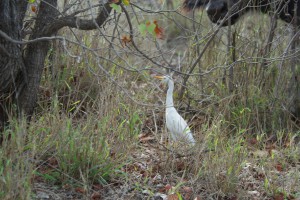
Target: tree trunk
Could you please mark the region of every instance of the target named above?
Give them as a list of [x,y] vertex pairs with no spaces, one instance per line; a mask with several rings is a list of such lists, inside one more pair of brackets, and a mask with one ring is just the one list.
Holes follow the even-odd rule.
[[[11,111],[11,103],[15,97],[15,95],[18,91],[19,86],[19,82],[17,81],[17,77],[20,77],[25,68],[22,57],[22,49],[21,45],[15,44],[0,36],[0,132],[8,118],[8,115]],[[0,30],[6,33],[10,37],[16,40],[21,40],[21,33],[22,25],[27,5],[27,1],[17,0],[0,0]]]
[[[300,120],[300,75],[299,66],[296,65],[300,62],[299,61],[297,58],[298,57],[294,57],[293,56],[291,65],[292,75],[288,88],[288,100],[289,110],[291,113],[294,120]],[[293,54],[296,51],[295,46],[295,44],[293,44],[291,50]]]
[[[34,110],[37,101],[37,97],[41,78],[47,53],[50,47],[50,41],[40,41],[42,42],[30,43],[27,47],[25,53],[24,61],[26,66],[26,75],[25,79],[27,82],[22,90],[18,99],[19,100],[18,104],[24,114],[30,118]],[[56,32],[46,33],[42,31],[44,27],[56,18],[58,13],[56,9],[57,5],[57,0],[45,0],[41,2],[35,25],[33,32],[29,39],[33,39],[41,37],[50,36],[57,33]]]
[[[299,120],[300,116],[300,75],[299,64],[299,60],[297,56],[293,56],[291,61],[291,65],[292,77],[289,84],[290,84],[288,89],[289,91],[289,109],[292,114],[294,119]],[[293,24],[293,31],[291,49],[291,54],[293,55],[297,55],[296,52],[296,48],[299,44],[299,30],[298,23],[299,25],[298,19],[299,18],[295,17],[292,22]],[[295,16],[298,16],[297,0],[296,2],[295,0],[295,6],[294,4],[295,10]]]
[[[26,46],[20,45],[19,42],[12,42],[6,37],[0,36],[0,133],[3,129],[4,125],[8,120],[9,116],[13,116],[13,114],[23,114],[30,118],[33,113],[37,100],[39,87],[46,57],[50,46],[50,41],[45,40],[41,41],[28,43]],[[110,5],[110,1],[99,7],[99,13],[97,17],[93,19],[81,19],[74,14],[61,16],[57,9],[57,0],[43,0],[40,4],[32,33],[29,38],[31,40],[42,37],[55,35],[59,29],[67,26],[83,30],[90,30],[99,28],[107,19],[112,9]],[[28,0],[0,0],[0,30],[8,35],[7,36],[17,41],[22,41],[22,30],[24,19],[28,4]],[[12,107],[16,107],[18,112],[12,112]]]

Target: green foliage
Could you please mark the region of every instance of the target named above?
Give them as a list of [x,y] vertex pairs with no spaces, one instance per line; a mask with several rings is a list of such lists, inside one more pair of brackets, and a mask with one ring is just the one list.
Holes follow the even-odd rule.
[[249,122],[252,112],[250,108],[246,107],[241,107],[235,106],[237,107],[233,107],[231,113],[231,119],[234,126],[238,128],[239,131],[238,132],[239,134],[243,133],[248,129],[252,127],[249,127]]
[[[63,47],[54,46],[46,63],[47,68],[43,78],[36,115],[30,125],[12,118],[12,124],[4,132],[4,145],[0,147],[0,199],[30,199],[32,195],[32,183],[40,181],[60,188],[64,186],[91,188],[93,184],[110,184],[115,180],[122,184],[131,184],[140,195],[146,187],[151,195],[156,193],[157,188],[151,188],[154,183],[165,184],[165,181],[153,180],[153,176],[163,175],[164,179],[176,184],[171,193],[177,194],[178,199],[185,199],[182,187],[188,181],[194,188],[194,195],[203,192],[211,199],[251,199],[244,188],[242,176],[246,174],[249,181],[271,197],[282,192],[286,198],[289,193],[299,194],[299,174],[288,171],[299,162],[299,147],[293,146],[299,134],[294,128],[298,124],[291,121],[286,113],[284,92],[289,74],[279,68],[289,67],[287,61],[281,65],[278,60],[283,53],[279,43],[285,41],[276,41],[276,48],[266,56],[260,52],[264,47],[266,36],[259,25],[251,19],[250,22],[234,25],[237,32],[236,45],[236,61],[229,63],[234,53],[232,46],[226,53],[226,34],[219,34],[207,48],[189,80],[180,105],[186,106],[195,112],[186,115],[186,119],[195,120],[193,130],[197,143],[195,148],[185,157],[177,157],[176,153],[183,154],[182,150],[173,148],[169,151],[163,148],[156,151],[148,146],[137,146],[138,136],[145,126],[150,129],[149,138],[159,133],[166,135],[164,128],[163,109],[159,110],[136,103],[157,104],[157,97],[164,99],[161,93],[157,94],[147,72],[157,68],[133,48],[115,45],[124,32],[128,34],[127,22],[108,26],[113,20],[100,32],[79,33],[74,30],[60,34],[69,35],[75,31],[76,36],[70,40],[81,42],[85,47],[68,45]],[[145,21],[140,21],[134,12],[129,12],[136,44],[139,49],[155,61],[164,63],[161,59],[171,62],[167,66],[180,65],[180,76],[184,77],[209,40],[212,31],[206,28],[212,26],[208,20],[202,20],[202,13],[196,13],[194,24],[187,18],[177,13],[155,14],[152,19],[137,12]],[[167,39],[160,43],[146,36],[156,36],[161,34],[153,21],[158,19],[166,24]],[[131,161],[146,164],[142,166],[157,168],[158,172],[152,173],[148,168],[139,173],[137,168],[129,172],[122,169]],[[234,68],[234,92],[228,92],[228,69]],[[275,151],[266,151],[267,139],[274,134],[276,136]],[[282,184],[281,178],[289,173],[290,192]],[[181,80],[176,82],[174,97],[179,98]],[[115,3],[109,4],[115,12],[122,13],[122,7]],[[285,171],[278,176],[275,166],[279,163]],[[264,57],[267,57],[268,67],[262,70],[261,63]],[[286,80],[279,84],[278,95],[274,95],[278,79]],[[179,48],[178,38],[184,38],[184,47]],[[70,55],[80,55],[80,59],[75,59],[64,53],[67,49]],[[123,15],[118,15],[117,22],[124,22]],[[175,166],[177,161],[184,164],[183,168]],[[172,48],[166,49],[172,39],[174,43]],[[263,156],[257,156],[256,150],[263,151]],[[121,0],[126,7],[131,1]],[[152,155],[145,162],[143,155]],[[150,175],[143,178],[145,170]],[[176,1],[175,4],[181,5],[183,1]],[[156,134],[155,129],[162,130]],[[166,21],[161,16],[167,16]],[[248,139],[253,139],[253,145]],[[29,0],[31,4],[36,0]],[[56,58],[51,60],[50,55]]]
[[0,147],[0,199],[30,199],[31,191],[31,180],[33,173],[33,165],[32,160],[34,153],[30,151],[26,150],[26,133],[27,135],[26,127],[26,123],[22,123],[21,121],[13,120],[3,133],[4,138],[2,143]]
[[144,36],[148,33],[154,36],[155,36],[155,31],[154,31],[156,27],[156,26],[153,22],[147,21],[148,22],[139,24],[138,28],[141,34]]
[[114,10],[118,13],[122,13],[122,9],[121,6],[114,3],[111,3],[110,5],[113,9]]
[[122,0],[122,3],[126,6],[130,5],[130,0]]
[[[11,123],[11,126],[4,133],[4,146],[0,147],[0,173],[1,177],[0,182],[0,197],[5,199],[12,195],[13,199],[17,199],[23,192],[30,197],[32,184],[30,180],[42,180],[47,184],[62,186],[66,184],[70,185],[74,187],[78,186],[83,187],[95,184],[108,184],[111,178],[125,176],[121,169],[127,161],[128,150],[132,148],[137,141],[137,136],[140,131],[142,122],[137,111],[133,112],[129,105],[125,106],[120,105],[117,113],[114,109],[110,109],[110,114],[100,118],[95,115],[89,115],[87,119],[79,122],[61,114],[61,108],[57,99],[52,105],[52,109],[50,113],[45,113],[35,122],[30,125],[27,130],[23,127],[27,123]],[[125,123],[119,123],[115,120],[120,116],[127,116],[119,121]],[[34,157],[40,162],[29,162]],[[16,191],[17,188],[23,188],[19,192]],[[26,134],[28,137],[21,137]]]
[[[51,132],[46,133],[44,137],[44,143],[48,145],[52,153],[47,152],[46,157],[50,156],[56,160],[57,160],[57,167],[45,173],[40,172],[38,168],[35,173],[35,174],[50,182],[63,184],[64,183],[72,183],[76,180],[80,179],[84,177],[88,182],[105,184],[109,180],[112,175],[115,176],[122,165],[122,161],[125,157],[123,153],[125,148],[129,148],[129,146],[118,146],[117,149],[113,146],[120,142],[124,142],[123,138],[131,138],[132,132],[130,129],[126,129],[127,123],[121,124],[119,129],[112,128],[108,129],[111,118],[104,118],[97,122],[91,119],[85,122],[85,125],[75,125],[71,120],[66,118],[59,126],[60,126],[55,135],[55,140],[49,139]],[[114,151],[113,159],[111,156],[112,151]],[[134,115],[131,119],[135,119]],[[116,134],[115,136],[110,134]],[[120,134],[122,138],[118,136]]]

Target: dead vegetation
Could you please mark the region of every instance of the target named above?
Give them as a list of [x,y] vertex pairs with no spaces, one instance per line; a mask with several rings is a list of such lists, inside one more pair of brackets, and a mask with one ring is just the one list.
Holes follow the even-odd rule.
[[[4,133],[4,141],[0,149],[0,199],[198,199],[300,199],[300,171],[299,122],[294,120],[286,107],[286,90],[289,82],[288,78],[290,74],[288,68],[292,55],[285,54],[290,32],[289,26],[279,23],[269,53],[264,52],[269,30],[268,17],[263,15],[246,17],[244,21],[234,26],[235,42],[228,53],[227,28],[222,28],[216,33],[217,27],[211,24],[202,12],[183,16],[180,10],[160,13],[153,12],[154,7],[165,8],[160,3],[144,5],[139,2],[130,2],[143,7],[146,11],[133,6],[126,8],[134,30],[134,39],[138,50],[130,40],[123,41],[131,32],[125,14],[114,13],[103,30],[87,33],[65,30],[59,34],[70,39],[79,38],[80,45],[68,44],[64,47],[58,42],[53,43],[53,49],[49,54],[39,95],[39,105],[30,125],[11,116],[11,123]],[[151,76],[152,73],[166,73],[167,69],[176,70],[175,105],[191,126],[198,144],[191,149],[174,148],[169,140],[164,124],[164,106],[165,92]],[[143,34],[139,32],[139,25],[155,19],[164,32],[164,39],[157,38],[149,33]],[[192,72],[191,68],[200,54],[204,54]],[[234,77],[228,77],[228,71],[234,68]],[[228,85],[231,80],[235,89],[230,92]],[[268,63],[266,68],[262,67],[262,62]]]

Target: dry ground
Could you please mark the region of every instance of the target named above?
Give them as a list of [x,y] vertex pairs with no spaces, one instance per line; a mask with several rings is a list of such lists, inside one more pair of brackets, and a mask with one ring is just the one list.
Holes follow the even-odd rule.
[[[192,200],[223,199],[231,200],[240,199],[269,199],[282,200],[300,199],[300,163],[299,122],[294,120],[286,107],[290,73],[289,69],[294,56],[286,49],[290,39],[291,28],[280,22],[276,28],[270,51],[265,51],[270,29],[269,18],[265,15],[254,16],[250,15],[230,29],[222,27],[216,35],[217,27],[210,23],[204,13],[200,11],[195,15],[177,10],[158,12],[161,3],[153,4],[149,1],[144,10],[128,7],[128,11],[133,27],[135,42],[138,49],[130,42],[124,43],[124,36],[128,36],[130,29],[125,14],[115,13],[107,23],[104,29],[89,33],[66,30],[62,30],[60,34],[69,38],[79,40],[81,45],[54,43],[46,63],[45,73],[41,85],[39,102],[32,123],[28,126],[24,121],[11,117],[11,124],[4,133],[4,141],[0,149],[0,199],[178,199]],[[175,71],[175,89],[174,96],[176,107],[190,125],[197,143],[193,148],[180,147],[168,140],[168,135],[164,123],[164,113],[165,89],[160,88],[160,83],[152,78],[153,73],[167,73],[168,67]],[[164,31],[164,38],[157,38],[149,33],[143,35],[139,30],[139,24],[156,21]],[[235,32],[235,43],[230,42],[229,34]],[[230,80],[233,84],[235,90],[229,91]],[[229,76],[231,68],[234,73],[233,77]],[[195,62],[201,54],[200,62]]]

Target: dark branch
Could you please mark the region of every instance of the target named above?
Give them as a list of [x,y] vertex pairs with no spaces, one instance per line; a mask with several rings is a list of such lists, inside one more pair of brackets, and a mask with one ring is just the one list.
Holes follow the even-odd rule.
[[110,7],[110,3],[107,3],[103,5],[103,6],[97,17],[94,19],[80,19],[80,18],[73,15],[69,15],[67,16],[61,17],[55,20],[50,24],[44,28],[43,32],[47,35],[57,32],[60,29],[67,26],[67,27],[76,28],[82,30],[91,30],[96,29],[101,26],[102,26],[110,14],[112,7]]

